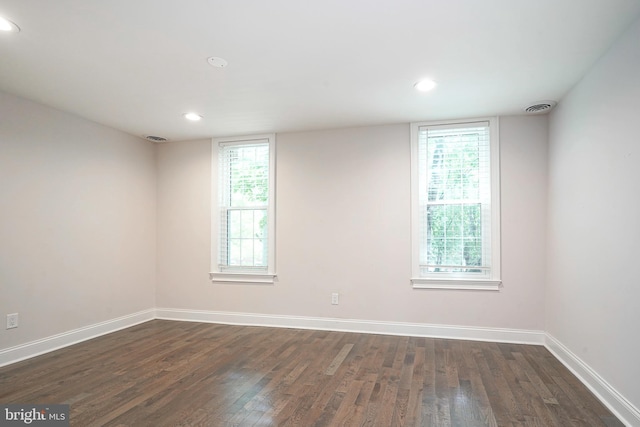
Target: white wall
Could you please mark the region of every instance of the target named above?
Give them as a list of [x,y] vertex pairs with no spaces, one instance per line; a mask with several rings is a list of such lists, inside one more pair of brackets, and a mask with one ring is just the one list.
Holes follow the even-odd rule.
[[[156,211],[155,148],[151,143],[62,112],[0,92],[0,319],[0,349],[6,348],[154,307],[156,228]],[[18,312],[20,321],[18,329],[4,330],[5,314]]]
[[547,318],[546,329],[629,400],[636,408],[640,407],[640,355],[640,283],[638,269],[640,258],[640,134],[637,129],[640,115],[640,20],[636,22],[566,97],[552,115],[550,133],[549,219],[548,238],[548,272],[546,298]]
[[[283,134],[277,135],[277,271],[279,280],[274,286],[213,284],[208,280],[210,244],[210,140],[163,144],[158,147],[158,269],[157,303],[159,307],[171,308],[387,321],[539,330],[543,328],[544,246],[546,195],[547,117],[503,117],[500,123],[502,153],[503,289],[499,292],[415,290],[410,287],[410,141],[408,124]],[[341,298],[338,307],[330,304],[330,292],[340,292]]]

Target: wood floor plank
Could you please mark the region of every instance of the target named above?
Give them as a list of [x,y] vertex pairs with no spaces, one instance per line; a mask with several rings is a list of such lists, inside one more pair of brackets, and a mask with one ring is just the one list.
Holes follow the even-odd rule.
[[69,403],[72,426],[160,426],[436,426],[490,426],[562,427],[571,426],[618,426],[622,425],[590,391],[543,347],[411,337],[164,321],[155,320],[12,365],[0,368],[0,403]]
[[353,347],[353,344],[345,344],[336,356],[332,361],[325,371],[325,375],[332,375],[336,372]]

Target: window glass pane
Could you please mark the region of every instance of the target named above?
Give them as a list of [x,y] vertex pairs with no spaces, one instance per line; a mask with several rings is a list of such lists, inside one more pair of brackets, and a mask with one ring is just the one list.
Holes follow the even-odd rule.
[[241,239],[241,260],[240,262],[242,266],[254,266],[253,249],[253,239]]
[[464,265],[471,266],[479,266],[488,265],[488,262],[483,263],[482,236],[481,207],[480,203],[475,205],[466,205],[462,207],[463,247],[462,249],[463,253]]
[[269,152],[267,143],[262,145],[230,146],[225,150],[228,164],[228,188],[226,189],[229,193],[228,202],[230,206],[237,207],[262,206],[266,204],[268,200]]
[[262,240],[266,239],[267,231],[267,217],[266,210],[255,210],[253,218],[254,223],[253,224],[253,232],[255,237]]
[[266,240],[262,239],[256,239],[252,242],[254,242],[253,252],[254,256],[254,266],[267,266],[267,255],[266,257],[267,251]]
[[484,148],[486,136],[483,128],[476,129],[463,129],[429,132],[427,140],[427,169],[429,174],[428,201],[479,199],[480,177],[480,162],[481,152]]
[[253,229],[253,218],[254,210],[241,210],[241,234],[240,236],[244,239],[250,239],[254,237]]
[[[431,205],[427,207],[427,240],[426,244],[427,266],[482,266],[482,243],[481,204],[467,205],[445,205]],[[433,267],[432,271],[436,272],[443,271],[437,267]]]
[[241,265],[241,246],[240,244],[241,240],[237,238],[229,239],[228,253],[228,265],[233,266],[237,266]]
[[229,210],[228,213],[228,238],[237,238],[241,237],[241,211],[237,210]]

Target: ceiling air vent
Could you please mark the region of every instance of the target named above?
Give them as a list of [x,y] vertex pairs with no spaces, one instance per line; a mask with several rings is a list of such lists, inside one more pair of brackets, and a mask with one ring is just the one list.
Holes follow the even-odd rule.
[[557,102],[553,101],[539,101],[528,106],[524,108],[524,111],[531,114],[540,114],[547,113],[557,105]]
[[168,141],[168,139],[163,137],[150,135],[148,135],[144,138],[152,142],[159,143]]

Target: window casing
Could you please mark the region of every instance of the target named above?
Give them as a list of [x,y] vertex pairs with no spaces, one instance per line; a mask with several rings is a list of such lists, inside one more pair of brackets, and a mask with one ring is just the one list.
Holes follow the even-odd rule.
[[412,192],[412,283],[415,288],[441,288],[498,290],[500,285],[499,150],[496,118],[475,120],[428,123],[415,123],[411,124]]
[[211,281],[218,282],[261,283],[274,283],[275,275],[275,134],[243,137],[225,138],[215,138],[212,143],[212,262]]

